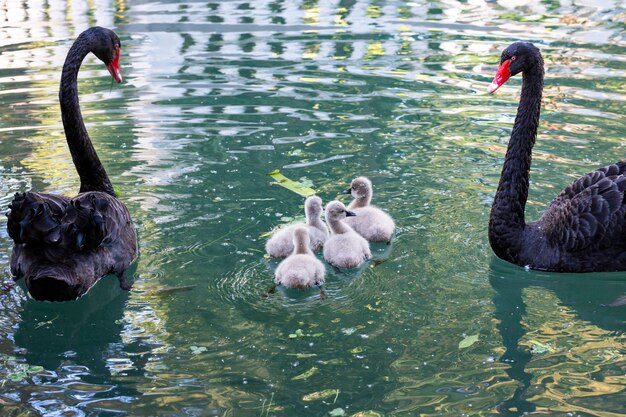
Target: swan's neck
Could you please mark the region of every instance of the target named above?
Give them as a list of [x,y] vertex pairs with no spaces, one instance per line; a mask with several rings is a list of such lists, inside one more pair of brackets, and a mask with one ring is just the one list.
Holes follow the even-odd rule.
[[328,224],[332,233],[335,234],[343,234],[348,232],[351,230],[350,226],[346,225],[343,221],[339,220],[330,220],[332,221],[328,221]]
[[492,207],[489,228],[489,236],[491,245],[496,255],[503,259],[514,262],[519,254],[521,241],[525,226],[525,207],[528,195],[529,179],[532,151],[537,134],[543,86],[543,64],[541,60],[534,71],[524,72],[521,96],[515,121],[508,146],[498,187]]
[[307,213],[306,216],[306,224],[309,226],[314,227],[318,229],[323,230],[325,229],[323,222],[322,222],[318,213]]
[[372,197],[372,195],[371,191],[368,191],[365,195],[360,197],[356,198],[349,204],[348,209],[354,209],[366,207],[370,205]]
[[304,235],[306,236],[299,236],[295,239],[294,246],[294,250],[293,254],[307,254],[311,253],[311,252],[308,240],[308,235]]
[[67,141],[73,161],[81,181],[80,192],[99,191],[114,195],[113,188],[105,170],[98,157],[90,139],[83,121],[78,98],[77,77],[82,61],[91,50],[91,46],[88,38],[79,37],[74,43],[69,52],[63,67],[61,78],[59,97],[64,128]]

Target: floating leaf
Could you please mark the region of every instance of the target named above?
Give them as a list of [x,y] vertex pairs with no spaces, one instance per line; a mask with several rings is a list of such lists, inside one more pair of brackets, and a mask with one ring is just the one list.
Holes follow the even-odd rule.
[[333,359],[322,361],[317,361],[321,364],[326,365],[341,365],[345,364],[344,360],[339,358],[335,358]]
[[303,373],[292,378],[292,380],[303,380],[308,378],[317,372],[319,368],[315,367],[313,367]]
[[27,373],[24,371],[18,371],[20,372],[15,372],[7,374],[7,378],[12,381],[17,382],[24,380],[27,376]]
[[329,412],[329,415],[332,417],[340,417],[345,415],[345,410],[341,408],[337,408]]
[[30,366],[27,370],[28,373],[38,373],[44,371],[44,367],[42,366]]
[[383,414],[380,413],[372,410],[369,410],[365,411],[361,411],[351,415],[350,417],[383,417]]
[[476,342],[477,342],[479,338],[479,334],[475,334],[466,337],[460,342],[459,343],[458,348],[461,349],[467,348],[471,346]]
[[202,353],[207,351],[207,348],[202,346],[190,346],[190,349],[194,355]]
[[292,339],[298,338],[305,337],[305,335],[301,329],[297,329],[294,333],[289,334],[289,338]]
[[532,344],[530,351],[535,354],[551,353],[555,353],[556,351],[557,350],[548,344],[543,344],[535,340],[529,340]]
[[299,182],[290,179],[286,177],[278,170],[275,170],[267,174],[274,179],[275,183],[304,197],[308,197],[316,194],[315,190]]
[[290,356],[294,356],[297,358],[302,359],[306,358],[315,357],[317,356],[317,354],[311,353],[297,353],[293,354],[286,354]]
[[331,397],[336,396],[340,393],[339,389],[326,389],[328,390],[319,391],[308,394],[303,397],[303,401],[313,401],[327,398]]

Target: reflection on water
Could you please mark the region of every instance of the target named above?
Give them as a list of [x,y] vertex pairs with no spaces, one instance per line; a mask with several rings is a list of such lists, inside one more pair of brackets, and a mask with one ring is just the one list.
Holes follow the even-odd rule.
[[[624,412],[623,351],[625,344],[623,308],[617,308],[611,305],[624,286],[613,274],[558,275],[532,272],[522,273],[530,276],[520,279],[518,270],[500,261],[493,261],[490,273],[490,282],[494,290],[495,317],[499,320],[498,328],[502,336],[505,352],[499,360],[510,365],[506,373],[521,384],[510,399],[503,401],[498,409],[504,415],[514,415],[520,411],[530,412],[545,409],[564,412],[595,410],[602,412],[619,414]],[[534,303],[557,306],[553,311],[533,311]],[[537,372],[545,368],[551,369],[549,374]]]
[[[614,0],[590,7],[586,2],[507,2],[299,1],[160,2],[7,0],[0,7],[0,104],[7,110],[0,113],[0,204],[6,207],[15,192],[32,189],[73,194],[79,185],[64,141],[57,101],[58,77],[71,40],[90,24],[115,28],[121,39],[123,84],[111,86],[106,70],[92,56],[82,65],[79,85],[82,113],[99,154],[137,225],[141,247],[133,291],[124,295],[108,277],[77,303],[62,305],[33,302],[9,282],[8,262],[11,246],[4,223],[0,223],[0,253],[5,279],[0,294],[1,405],[12,413],[61,415],[323,415],[340,408],[347,415],[520,415],[525,412],[604,416],[624,414],[624,307],[610,304],[626,293],[623,274],[572,276],[528,272],[493,260],[486,237],[487,219],[517,104],[520,80],[513,80],[494,97],[484,94],[502,47],[521,38],[539,44],[548,63],[543,113],[531,177],[529,218],[536,217],[563,186],[579,175],[626,154],[624,139],[624,6]],[[271,184],[266,174],[277,168],[290,178],[311,181],[325,202],[339,197],[354,176],[367,175],[374,181],[374,200],[397,219],[398,233],[393,245],[373,248],[379,259],[354,272],[327,271],[326,301],[316,294],[281,291],[266,299],[276,264],[263,258],[264,232],[301,212],[302,198]],[[459,348],[459,341],[476,334],[479,340],[468,348]],[[16,378],[22,367],[45,370]]]

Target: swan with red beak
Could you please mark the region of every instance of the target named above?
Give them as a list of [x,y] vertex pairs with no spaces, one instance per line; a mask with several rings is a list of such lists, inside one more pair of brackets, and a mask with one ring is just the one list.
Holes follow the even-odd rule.
[[115,58],[109,63],[106,66],[108,70],[111,75],[115,80],[118,84],[122,82],[122,77],[120,71],[119,64],[119,60],[121,52],[121,47],[117,44],[115,48],[116,52]]
[[506,60],[499,65],[498,69],[494,78],[488,88],[488,93],[493,93],[510,78],[511,74],[509,69],[511,61],[514,57],[513,57]]

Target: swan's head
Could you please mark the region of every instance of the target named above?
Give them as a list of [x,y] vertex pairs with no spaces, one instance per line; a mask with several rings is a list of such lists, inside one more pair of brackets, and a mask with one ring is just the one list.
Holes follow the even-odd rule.
[[502,52],[498,69],[494,78],[488,89],[488,93],[493,93],[512,76],[522,72],[526,72],[539,67],[543,71],[543,61],[539,49],[530,43],[522,42],[515,42],[508,47]]
[[367,178],[362,176],[356,178],[351,182],[351,186],[342,193],[346,194],[350,194],[356,199],[371,198],[372,192],[372,182]]
[[325,210],[325,217],[329,222],[333,222],[340,221],[350,216],[357,216],[354,212],[347,210],[344,204],[338,201],[333,201],[328,203]]
[[119,61],[121,50],[121,43],[117,34],[110,30],[99,26],[96,26],[86,30],[80,36],[88,36],[92,42],[92,51],[106,66],[111,75],[117,83],[122,83],[122,78],[119,67]]
[[315,217],[319,217],[322,211],[322,207],[323,207],[321,198],[317,196],[310,196],[305,201],[305,212],[307,217],[311,218]]

